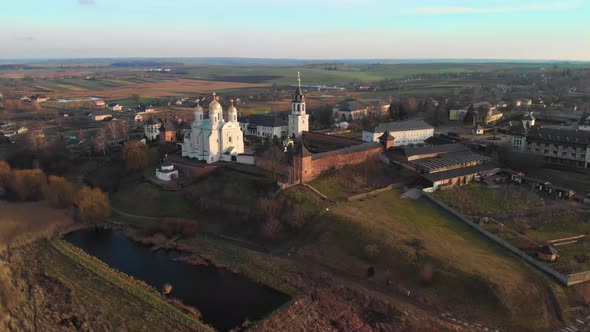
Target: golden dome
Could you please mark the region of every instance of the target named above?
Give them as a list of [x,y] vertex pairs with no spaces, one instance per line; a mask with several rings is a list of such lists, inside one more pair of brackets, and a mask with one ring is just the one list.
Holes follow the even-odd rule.
[[237,113],[237,109],[234,105],[234,100],[231,100],[231,105],[228,109],[228,113],[232,113],[233,112]]
[[213,100],[209,105],[209,112],[222,112],[222,107],[220,103],[219,103],[217,99],[217,96],[214,92],[213,95]]

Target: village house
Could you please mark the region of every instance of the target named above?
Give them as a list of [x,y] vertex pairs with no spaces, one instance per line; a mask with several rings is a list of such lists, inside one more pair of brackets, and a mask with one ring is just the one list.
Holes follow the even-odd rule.
[[280,138],[287,135],[288,127],[288,122],[275,115],[270,115],[255,114],[239,118],[240,126],[244,135],[262,137],[275,137]]
[[426,123],[422,120],[408,120],[406,121],[400,121],[384,123],[379,124],[373,128],[368,130],[364,130],[362,136],[363,141],[368,142],[377,142],[379,137],[387,130],[395,138],[396,146],[402,146],[412,144],[424,144],[426,140],[434,135],[434,127]]
[[517,99],[515,102],[515,107],[525,107],[532,106],[533,102],[531,99],[521,98],[523,99]]
[[463,121],[468,111],[467,109],[451,109],[449,113],[449,120],[452,121]]
[[162,124],[161,122],[154,119],[155,118],[150,118],[150,119],[146,121],[143,127],[144,127],[144,136],[150,141],[155,141],[159,136],[160,130],[159,130]]
[[107,111],[95,111],[97,112],[90,113],[89,116],[92,120],[97,121],[104,121],[110,119],[114,118],[113,117],[112,113],[111,113]]
[[116,111],[118,112],[123,110],[123,105],[121,105],[117,103],[109,103],[108,105],[108,109],[111,111]]
[[496,108],[492,107],[487,110],[485,118],[485,124],[488,125],[496,123],[498,121],[503,117],[503,113]]
[[359,120],[365,118],[369,114],[369,110],[370,106],[368,103],[354,100],[345,102],[338,106],[333,108],[332,113],[333,118],[337,121],[350,121]]
[[579,121],[577,126],[578,130],[589,131],[590,131],[590,116],[589,114],[585,114]]
[[94,100],[95,105],[100,108],[105,107],[106,105],[105,101],[101,99],[97,100]]
[[42,94],[37,94],[30,97],[29,98],[30,101],[33,102],[38,102],[38,103],[42,102],[46,102],[48,99],[48,97],[46,95]]

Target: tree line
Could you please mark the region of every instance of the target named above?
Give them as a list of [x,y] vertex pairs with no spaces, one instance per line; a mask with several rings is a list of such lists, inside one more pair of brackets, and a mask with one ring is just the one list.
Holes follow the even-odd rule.
[[7,162],[0,160],[0,187],[4,188],[7,194],[21,201],[30,201],[47,200],[52,207],[60,209],[67,208],[73,206],[77,206],[77,220],[87,223],[99,223],[111,215],[111,206],[107,195],[99,188],[79,187],[62,177],[51,175],[46,175],[41,169],[12,169]]

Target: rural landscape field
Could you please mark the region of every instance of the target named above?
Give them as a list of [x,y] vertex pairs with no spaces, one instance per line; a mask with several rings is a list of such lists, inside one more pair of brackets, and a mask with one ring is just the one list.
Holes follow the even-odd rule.
[[590,332],[590,48],[587,23],[590,7],[585,1],[525,0],[520,1],[402,0],[327,1],[204,1],[28,0],[0,4],[0,175],[0,332],[185,331],[210,332],[473,332]]

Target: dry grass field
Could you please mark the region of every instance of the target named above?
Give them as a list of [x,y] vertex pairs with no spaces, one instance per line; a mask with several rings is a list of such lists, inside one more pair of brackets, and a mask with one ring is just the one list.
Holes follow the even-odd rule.
[[31,243],[40,238],[47,236],[57,229],[74,223],[68,210],[60,210],[51,208],[46,201],[26,203],[21,203],[0,201],[0,210],[2,213],[0,216],[0,251],[5,246],[13,246]]
[[[362,248],[367,244],[374,244],[381,248],[381,254],[372,261],[378,271],[391,271],[390,279],[396,284],[411,290],[416,296],[436,305],[490,322],[496,321],[505,327],[536,330],[545,328],[551,320],[549,295],[543,285],[543,277],[526,267],[500,248],[489,242],[458,221],[443,213],[427,201],[414,202],[401,198],[399,193],[394,190],[360,201],[339,205],[324,216],[324,231],[319,240],[309,246],[322,254],[312,255],[326,264],[337,266],[339,261],[349,271],[355,271],[353,257],[362,254]],[[425,287],[419,283],[414,270],[425,262],[432,262],[436,271],[433,283]],[[535,306],[526,305],[532,302],[539,304]]]

